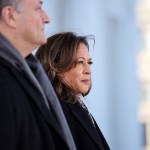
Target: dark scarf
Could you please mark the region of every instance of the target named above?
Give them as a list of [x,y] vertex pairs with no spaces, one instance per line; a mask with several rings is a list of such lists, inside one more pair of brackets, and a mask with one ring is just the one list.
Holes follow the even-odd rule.
[[[59,103],[58,99],[50,82],[41,65],[37,59],[31,54],[25,60],[22,56],[10,42],[1,34],[0,35],[0,57],[2,57],[4,59],[21,73],[25,74],[32,83],[36,88],[38,93],[39,92],[42,96],[44,101],[48,109],[53,109],[56,119],[62,130],[63,135],[64,133],[64,138],[70,150],[76,150],[72,136],[66,120],[63,113],[62,109]],[[32,72],[31,70],[32,68]]]

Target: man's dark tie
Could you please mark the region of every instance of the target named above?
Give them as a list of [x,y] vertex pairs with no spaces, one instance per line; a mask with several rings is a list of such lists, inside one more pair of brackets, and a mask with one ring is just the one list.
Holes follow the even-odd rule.
[[71,150],[76,150],[76,149],[71,133],[69,128],[65,117],[61,107],[59,101],[51,84],[46,74],[43,69],[42,65],[40,63],[33,55],[29,55],[26,59],[28,63],[28,64],[32,70],[42,88],[44,93],[45,93],[47,100],[50,106],[50,109],[52,109],[59,124],[63,132],[64,136],[64,138],[70,149]]

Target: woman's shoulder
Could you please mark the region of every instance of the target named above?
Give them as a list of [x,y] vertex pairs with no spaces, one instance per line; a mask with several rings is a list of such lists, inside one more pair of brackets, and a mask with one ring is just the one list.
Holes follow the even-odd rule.
[[70,106],[69,107],[70,104],[64,100],[60,100],[60,104],[63,110],[69,110]]
[[71,110],[78,109],[80,106],[78,102],[71,103],[63,100],[60,100],[60,103],[63,110],[69,110],[67,111]]

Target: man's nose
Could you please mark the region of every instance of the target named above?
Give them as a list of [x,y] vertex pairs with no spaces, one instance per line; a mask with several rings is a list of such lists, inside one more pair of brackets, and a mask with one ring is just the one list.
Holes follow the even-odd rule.
[[43,21],[45,24],[50,23],[50,19],[45,11],[43,9]]

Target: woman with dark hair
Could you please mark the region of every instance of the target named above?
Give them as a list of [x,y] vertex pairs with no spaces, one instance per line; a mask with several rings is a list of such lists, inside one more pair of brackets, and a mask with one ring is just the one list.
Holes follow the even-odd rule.
[[75,142],[76,146],[78,150],[110,150],[110,149],[107,143],[96,122],[93,117],[89,112],[84,98],[89,92],[91,88],[92,83],[91,78],[91,68],[92,60],[89,54],[89,47],[88,40],[91,36],[79,36],[72,32],[61,32],[63,33],[58,33],[48,38],[47,43],[41,46],[37,51],[36,56],[42,64],[50,80],[59,99],[65,115],[67,120]]

